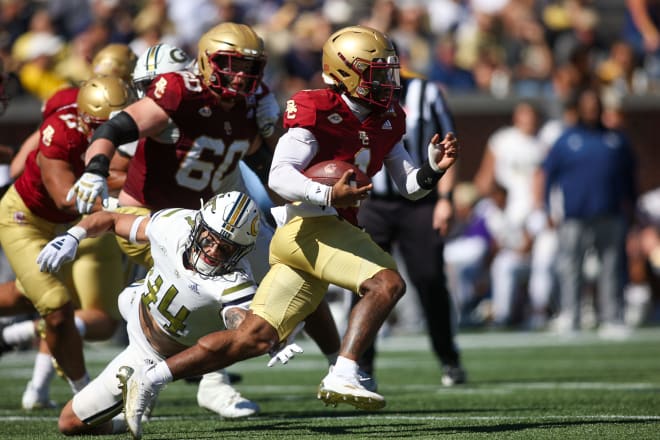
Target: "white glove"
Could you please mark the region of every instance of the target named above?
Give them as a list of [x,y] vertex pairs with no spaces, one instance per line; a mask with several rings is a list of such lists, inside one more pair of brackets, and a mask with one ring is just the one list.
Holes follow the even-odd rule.
[[49,242],[40,252],[36,261],[40,266],[40,271],[53,273],[58,271],[63,263],[73,260],[76,254],[79,244],[79,240],[69,233],[57,237]]
[[71,201],[75,196],[76,200],[76,207],[81,214],[85,214],[90,213],[94,205],[96,198],[100,195],[102,199],[103,206],[107,206],[108,202],[108,187],[106,178],[97,174],[85,172],[73,185],[67,194],[66,201]]
[[271,136],[275,132],[275,127],[280,115],[280,109],[277,101],[272,93],[268,93],[267,95],[257,100],[256,117],[257,126],[261,135],[266,138]]
[[305,325],[304,321],[297,325],[286,340],[286,345],[278,350],[279,349],[274,349],[269,352],[271,358],[267,365],[268,367],[272,367],[276,365],[278,361],[283,364],[287,364],[287,362],[298,354],[303,353],[303,349],[297,344],[294,341],[297,335]]

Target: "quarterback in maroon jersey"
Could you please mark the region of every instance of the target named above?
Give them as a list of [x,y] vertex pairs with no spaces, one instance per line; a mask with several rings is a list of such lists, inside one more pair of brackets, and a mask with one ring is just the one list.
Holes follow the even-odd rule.
[[348,403],[362,409],[378,409],[386,406],[383,396],[365,388],[360,382],[356,360],[371,343],[381,325],[405,290],[405,283],[398,272],[393,258],[374,243],[368,235],[349,221],[343,221],[337,208],[349,208],[345,218],[351,220],[350,213],[371,189],[371,185],[355,188],[349,184],[350,170],[332,187],[308,179],[303,172],[310,164],[329,159],[346,159],[372,176],[384,163],[403,195],[411,199],[423,197],[431,190],[443,174],[457,160],[458,146],[456,138],[450,133],[442,141],[437,133],[429,144],[428,160],[418,169],[401,143],[405,117],[397,102],[399,83],[399,63],[391,40],[378,31],[360,25],[339,30],[328,39],[323,50],[323,76],[332,89],[328,91],[301,91],[288,101],[283,122],[290,129],[278,140],[269,177],[269,186],[292,203],[274,209],[279,224],[270,246],[271,268],[259,286],[248,315],[236,331],[216,332],[201,338],[195,346],[135,374],[128,380],[131,391],[125,400],[126,420],[132,434],[140,436],[143,410],[167,382],[229,365],[235,362],[262,354],[288,337],[322,300],[330,282],[364,296],[352,312],[337,360],[319,386],[318,397],[329,404]]

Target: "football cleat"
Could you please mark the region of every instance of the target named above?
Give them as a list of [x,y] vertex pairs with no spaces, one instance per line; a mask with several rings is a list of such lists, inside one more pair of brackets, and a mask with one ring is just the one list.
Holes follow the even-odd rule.
[[376,393],[378,388],[377,382],[373,376],[366,372],[362,370],[358,370],[358,379],[360,383],[363,387],[369,391]]
[[464,384],[466,381],[466,373],[462,366],[458,365],[444,365],[442,369],[443,371],[442,375],[441,380],[442,385],[448,387],[460,384]]
[[124,412],[129,431],[135,440],[139,440],[142,435],[142,418],[146,411],[158,394],[160,388],[146,382],[145,379],[144,370],[135,371],[132,367],[125,366],[120,367],[116,376],[119,380],[124,404]]
[[23,409],[28,411],[44,409],[51,409],[57,407],[56,403],[49,398],[49,389],[38,389],[32,386],[32,381],[29,381],[22,396],[21,404]]
[[386,404],[384,397],[379,394],[368,390],[361,384],[358,376],[346,377],[333,373],[333,369],[331,365],[329,372],[319,385],[317,398],[321,400],[327,405],[332,405],[336,407],[338,403],[345,403],[364,410],[373,410],[382,409]]
[[197,396],[197,401],[199,406],[214,412],[225,418],[240,418],[247,417],[258,414],[260,410],[259,405],[245,398],[235,389],[230,385],[230,381],[227,373],[223,371],[222,373],[218,372],[210,373],[203,376],[199,384]]

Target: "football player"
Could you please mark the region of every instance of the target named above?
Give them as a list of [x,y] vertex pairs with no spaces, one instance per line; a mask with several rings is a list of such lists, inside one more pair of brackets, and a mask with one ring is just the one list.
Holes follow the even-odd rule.
[[65,234],[53,240],[43,248],[38,260],[42,270],[56,273],[64,262],[74,258],[80,241],[111,231],[133,242],[150,242],[154,262],[145,279],[127,286],[120,296],[120,309],[128,324],[129,345],[109,363],[100,375],[67,403],[60,414],[59,429],[63,434],[105,434],[126,432],[126,425],[122,414],[122,391],[117,385],[135,370],[139,370],[176,353],[195,343],[197,339],[210,332],[235,327],[242,321],[256,289],[249,267],[242,258],[254,248],[259,228],[259,214],[256,204],[244,193],[234,191],[214,196],[197,210],[175,208],[157,211],[151,217],[107,211],[101,211],[87,216]]
[[[107,184],[99,171],[118,145],[140,138],[137,150],[130,164],[125,185],[119,195],[120,212],[134,212],[137,207],[156,209],[177,206],[192,208],[195,201],[219,192],[236,189],[246,191],[238,165],[241,158],[257,156],[263,143],[273,148],[281,132],[276,123],[279,118],[279,105],[262,80],[266,57],[262,40],[247,24],[223,23],[211,29],[201,37],[198,47],[197,72],[176,72],[157,76],[148,87],[145,97],[128,107],[97,131],[87,159],[90,171],[78,180],[68,195],[77,199],[77,205],[82,213],[90,208],[98,195],[106,196]],[[323,302],[306,323],[306,329],[332,362],[339,348],[339,337],[327,303]],[[255,278],[259,282],[268,269],[268,248],[273,230],[261,215],[262,223],[254,252],[248,256]],[[138,262],[143,254],[138,248],[121,247]]]
[[[115,274],[122,269],[121,254],[114,240],[101,237],[86,244],[78,260],[68,267],[61,277],[40,273],[34,263],[30,263],[49,240],[63,230],[80,215],[73,204],[65,201],[67,190],[84,169],[82,158],[95,128],[110,117],[111,113],[121,109],[134,100],[132,88],[115,76],[90,79],[81,88],[78,94],[76,107],[57,110],[41,124],[39,145],[27,158],[25,170],[0,201],[0,244],[6,252],[17,278],[16,286],[32,303],[43,319],[45,337],[35,364],[35,371],[24,395],[24,406],[29,409],[36,406],[50,406],[48,387],[53,371],[48,352],[52,353],[75,393],[88,382],[82,350],[81,333],[88,339],[108,339],[114,332],[119,316],[115,300],[122,287]],[[82,317],[74,318],[74,311],[81,308]]]
[[[136,64],[137,58],[128,45],[116,43],[106,46],[97,52],[92,61],[91,68],[94,76],[117,76],[130,84],[132,72]],[[42,106],[42,121],[55,112],[59,110],[76,106],[77,95],[79,90],[79,86],[72,86],[60,90],[53,94]],[[39,130],[35,130],[23,143],[11,163],[10,173],[13,180],[23,171],[28,154],[38,146],[39,138]]]
[[300,91],[288,101],[283,122],[289,130],[279,140],[273,159],[269,180],[270,186],[291,203],[274,209],[279,226],[274,234],[270,249],[271,268],[260,284],[247,316],[236,331],[215,332],[201,338],[194,346],[163,361],[134,372],[128,380],[125,404],[126,421],[135,439],[141,436],[141,419],[145,408],[165,384],[172,380],[227,366],[235,362],[262,354],[289,336],[300,322],[320,304],[330,283],[349,289],[364,296],[352,311],[337,361],[320,384],[318,396],[328,404],[347,403],[363,409],[378,409],[385,406],[384,397],[365,388],[359,382],[357,360],[376,335],[381,325],[405,290],[405,284],[392,257],[376,245],[367,234],[355,225],[356,204],[366,196],[372,185],[356,188],[349,184],[350,170],[333,186],[320,184],[304,176],[303,171],[309,166],[323,160],[343,160],[357,165],[371,177],[385,164],[401,193],[412,200],[426,195],[458,157],[458,142],[452,133],[441,139],[436,133],[429,144],[427,160],[417,169],[401,142],[405,125],[405,113],[396,100],[400,86],[398,58],[390,39],[379,31],[361,26],[340,29],[327,40],[323,52],[323,75],[330,88]]

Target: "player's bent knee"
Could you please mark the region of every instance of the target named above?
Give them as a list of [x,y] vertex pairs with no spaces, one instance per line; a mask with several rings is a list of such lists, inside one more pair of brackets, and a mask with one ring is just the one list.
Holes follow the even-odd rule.
[[406,289],[406,285],[404,280],[398,272],[390,269],[386,269],[379,272],[372,278],[364,282],[361,290],[363,294],[372,293],[379,295],[382,299],[392,303],[398,302],[405,293]]

